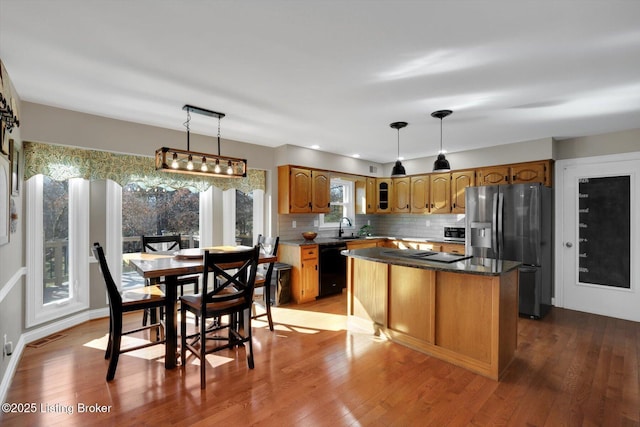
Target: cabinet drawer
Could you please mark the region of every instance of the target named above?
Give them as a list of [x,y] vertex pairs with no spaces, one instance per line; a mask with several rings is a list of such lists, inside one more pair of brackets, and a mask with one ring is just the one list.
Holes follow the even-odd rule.
[[315,246],[306,246],[301,248],[301,259],[303,260],[314,259],[318,257],[318,247],[317,245]]

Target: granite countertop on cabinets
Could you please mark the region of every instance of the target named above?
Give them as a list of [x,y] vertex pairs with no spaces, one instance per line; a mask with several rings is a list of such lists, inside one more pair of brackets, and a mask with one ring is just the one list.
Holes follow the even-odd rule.
[[[407,249],[396,249],[378,247],[371,248],[341,251],[343,255],[351,257],[365,260],[409,267],[459,273],[474,274],[496,276],[510,271],[517,268],[521,264],[520,262],[473,257],[467,258],[460,256],[461,261],[447,262],[429,261],[428,253],[435,253],[435,252]],[[422,258],[421,254],[427,255]],[[456,254],[448,254],[453,256]]]
[[[350,241],[358,241],[368,239],[375,239],[371,237],[348,237],[344,238],[332,237],[317,237],[313,240],[298,239],[286,240],[281,240],[279,244],[283,244],[293,246],[318,245],[323,245],[341,243],[346,243]],[[380,237],[379,239],[385,239]],[[375,237],[376,239],[379,237]]]
[[466,243],[447,240],[441,237],[416,237],[404,236],[406,237],[398,236],[356,236],[352,237],[348,236],[341,239],[334,237],[322,237],[318,236],[313,240],[298,239],[282,240],[281,239],[280,244],[292,245],[293,246],[316,245],[343,243],[350,241],[369,240],[377,239],[384,240],[399,240],[415,242],[427,242],[440,243],[459,244],[463,245]]

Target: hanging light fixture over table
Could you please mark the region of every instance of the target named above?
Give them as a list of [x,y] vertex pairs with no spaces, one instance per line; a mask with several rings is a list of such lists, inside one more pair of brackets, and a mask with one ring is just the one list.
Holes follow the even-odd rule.
[[444,152],[442,145],[442,119],[452,114],[452,110],[439,110],[432,113],[431,114],[432,117],[440,119],[440,150],[437,158],[434,163],[433,172],[445,172],[451,170],[449,162],[445,157]]
[[392,170],[391,177],[400,177],[406,175],[405,169],[400,160],[399,136],[399,130],[407,126],[409,124],[406,122],[394,122],[390,124],[390,127],[396,129],[398,134],[398,157]]
[[[184,105],[183,110],[187,111],[187,120],[184,124],[187,130],[187,150],[163,147],[157,150],[155,156],[156,170],[162,170],[168,172],[209,176],[233,178],[239,178],[246,177],[247,173],[247,163],[246,159],[221,156],[220,151],[220,122],[221,118],[225,117],[225,114],[189,105]],[[191,112],[218,118],[218,132],[217,137],[218,151],[218,155],[190,151],[190,126]]]

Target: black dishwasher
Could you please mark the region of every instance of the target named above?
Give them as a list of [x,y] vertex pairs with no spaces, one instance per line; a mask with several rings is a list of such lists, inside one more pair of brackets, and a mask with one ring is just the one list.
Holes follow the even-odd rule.
[[346,286],[346,266],[347,258],[339,253],[347,248],[345,243],[330,243],[326,244],[320,244],[319,249],[320,255],[319,259],[320,281],[319,298],[341,293]]

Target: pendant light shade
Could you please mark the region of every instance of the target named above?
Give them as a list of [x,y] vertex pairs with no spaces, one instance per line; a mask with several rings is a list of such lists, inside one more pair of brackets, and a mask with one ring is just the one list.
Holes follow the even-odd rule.
[[450,171],[451,169],[449,162],[445,157],[444,152],[442,145],[442,119],[452,114],[452,110],[439,110],[432,113],[431,114],[432,117],[440,119],[440,150],[437,158],[434,163],[433,172],[443,172]]
[[391,177],[400,177],[406,175],[406,171],[399,158],[400,157],[399,140],[399,130],[407,126],[409,124],[406,122],[395,122],[390,124],[390,127],[398,131],[398,157],[392,170]]

